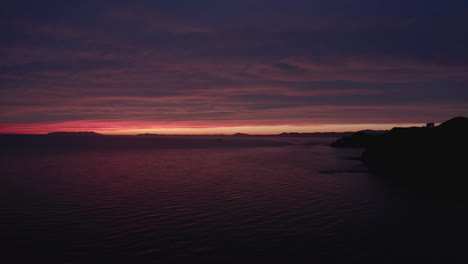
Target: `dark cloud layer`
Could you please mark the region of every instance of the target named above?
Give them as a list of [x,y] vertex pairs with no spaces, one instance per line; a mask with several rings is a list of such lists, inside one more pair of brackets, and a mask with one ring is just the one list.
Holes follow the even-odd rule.
[[366,0],[308,1],[304,0],[170,1],[5,1],[0,3],[0,128],[7,129],[19,125],[79,121],[137,122],[152,123],[171,122],[177,127],[198,122],[204,125],[258,125],[349,123],[384,123],[441,121],[455,115],[468,115],[468,1],[392,1]]

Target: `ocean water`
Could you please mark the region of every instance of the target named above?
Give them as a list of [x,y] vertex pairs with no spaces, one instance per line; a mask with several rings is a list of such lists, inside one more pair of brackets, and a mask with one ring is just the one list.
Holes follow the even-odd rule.
[[135,263],[397,263],[405,261],[451,263],[466,263],[468,204],[464,198],[455,198],[411,187],[403,187],[373,173],[357,160],[361,150],[334,149],[324,145],[334,139],[327,138],[273,139],[184,138],[84,139],[30,137],[2,139],[3,149],[0,153],[0,227],[3,257],[65,263],[124,262]]

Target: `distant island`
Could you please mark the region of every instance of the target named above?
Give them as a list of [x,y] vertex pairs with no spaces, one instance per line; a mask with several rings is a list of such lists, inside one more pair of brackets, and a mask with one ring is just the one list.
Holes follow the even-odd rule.
[[343,148],[364,148],[361,158],[365,163],[371,166],[388,170],[401,169],[417,171],[426,174],[436,171],[441,172],[449,171],[459,173],[468,169],[468,118],[464,117],[455,117],[436,126],[432,123],[428,123],[425,127],[412,127],[404,128],[396,127],[389,131],[380,135],[372,135],[362,131],[357,132],[351,135],[343,137],[330,144],[332,147]]
[[150,133],[146,133],[142,134],[138,134],[135,136],[143,137],[147,137],[160,136],[160,134]]
[[[285,132],[278,134],[266,134],[262,135],[242,133],[236,133],[229,136],[236,137],[336,137],[342,137],[346,138],[355,134],[355,132],[313,132],[309,133],[289,132]],[[58,132],[53,132],[46,134],[53,136],[105,136],[105,135],[91,131],[73,132],[66,132],[60,131]],[[168,134],[146,133],[141,134],[131,135],[127,136],[148,137],[171,136],[228,136],[230,135],[219,134],[197,135],[176,135]],[[364,130],[363,132],[370,135],[377,135],[382,134],[389,131],[371,130]]]
[[103,134],[95,133],[97,132],[88,131],[85,131],[81,132],[52,132],[47,134],[47,135],[56,136],[104,136]]
[[231,136],[237,137],[240,137],[251,136],[251,135],[244,133],[236,133]]

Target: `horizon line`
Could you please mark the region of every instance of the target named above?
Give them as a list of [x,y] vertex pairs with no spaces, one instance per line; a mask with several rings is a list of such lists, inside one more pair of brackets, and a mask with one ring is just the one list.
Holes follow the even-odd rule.
[[116,130],[109,130],[103,127],[90,128],[76,127],[53,127],[47,126],[42,129],[38,128],[42,126],[22,127],[15,127],[18,129],[5,129],[6,131],[0,133],[4,135],[46,135],[51,133],[64,132],[74,133],[85,132],[92,132],[104,135],[143,135],[148,134],[166,136],[231,136],[237,134],[244,134],[252,136],[273,136],[287,133],[310,134],[339,133],[349,133],[366,130],[371,130],[382,131],[389,130],[395,127],[416,127],[425,126],[426,123],[395,123],[393,124],[336,124],[304,125],[288,125],[230,126],[208,127],[188,128],[190,127],[152,128],[136,128],[130,129],[125,127],[113,128]]

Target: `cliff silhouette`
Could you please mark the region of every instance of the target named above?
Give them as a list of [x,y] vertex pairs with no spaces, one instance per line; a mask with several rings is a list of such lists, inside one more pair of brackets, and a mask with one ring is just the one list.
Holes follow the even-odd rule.
[[422,173],[441,172],[453,172],[457,173],[468,169],[468,118],[464,117],[455,117],[435,127],[433,123],[428,123],[427,127],[415,127],[403,128],[397,127],[381,135],[370,135],[363,132],[358,132],[350,136],[339,139],[330,145],[334,147],[342,147],[365,148],[362,154],[361,159],[368,165],[379,169],[394,170],[398,170],[403,169],[417,171]]

